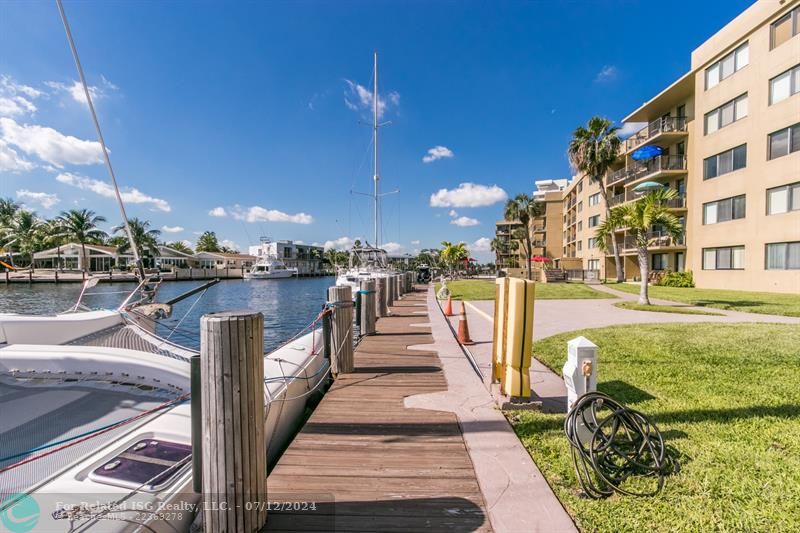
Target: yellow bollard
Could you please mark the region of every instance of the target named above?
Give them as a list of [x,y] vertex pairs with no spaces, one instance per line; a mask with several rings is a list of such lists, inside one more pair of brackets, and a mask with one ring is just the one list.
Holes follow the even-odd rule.
[[496,278],[495,304],[494,309],[493,336],[493,380],[498,382],[502,380],[504,373],[504,363],[507,329],[509,277]]
[[529,399],[531,395],[530,382],[530,367],[532,352],[535,285],[533,281],[517,279],[511,279],[508,292],[508,308],[507,329],[504,364],[504,370],[501,387],[503,393],[513,398]]

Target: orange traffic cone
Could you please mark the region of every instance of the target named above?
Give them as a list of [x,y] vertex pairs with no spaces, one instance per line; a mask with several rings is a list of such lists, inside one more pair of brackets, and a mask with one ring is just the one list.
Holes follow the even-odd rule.
[[448,298],[445,306],[444,311],[445,316],[449,317],[454,316],[453,310],[452,307],[452,300],[450,295],[448,295]]
[[474,344],[470,337],[465,309],[466,305],[462,300],[462,305],[460,314],[459,319],[457,341],[462,345],[470,345]]

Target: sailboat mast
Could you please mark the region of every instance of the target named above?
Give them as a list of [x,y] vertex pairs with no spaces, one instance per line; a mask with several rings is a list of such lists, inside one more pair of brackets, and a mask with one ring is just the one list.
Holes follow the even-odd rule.
[[379,127],[378,118],[378,55],[376,50],[374,53],[374,78],[373,109],[374,161],[374,242],[376,247],[380,247],[379,238],[379,158],[378,131]]
[[56,0],[60,15],[66,34],[88,106],[101,148],[107,170],[110,176],[118,205],[123,219],[123,224],[141,280],[145,280],[145,275],[143,265],[129,222],[108,152],[89,90],[67,18],[61,0]]

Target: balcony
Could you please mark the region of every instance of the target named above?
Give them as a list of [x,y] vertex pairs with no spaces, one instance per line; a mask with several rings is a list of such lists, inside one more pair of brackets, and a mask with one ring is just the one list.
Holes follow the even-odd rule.
[[626,200],[625,201],[626,194],[624,193],[620,193],[622,194],[615,195],[609,198],[608,202],[609,206],[609,207],[613,207],[617,205],[619,205],[625,202]]
[[532,228],[533,233],[542,233],[546,231],[545,226],[537,225]]
[[[655,232],[650,232],[647,234],[648,240],[648,249],[651,251],[655,249],[681,247],[685,247],[685,234],[681,234],[677,239],[674,239],[669,235],[663,232],[657,231]],[[626,236],[622,244],[623,251],[635,251],[637,247],[636,236]]]
[[687,161],[685,155],[662,155],[645,161],[642,161],[628,167],[628,174],[625,178],[625,186],[646,179],[657,179],[665,176],[683,173],[687,171]]
[[545,247],[545,241],[543,240],[534,240],[533,242],[532,240],[532,245],[535,247]]
[[628,168],[622,168],[608,175],[606,181],[606,187],[613,184],[622,181],[627,177],[628,173]]
[[[613,207],[627,202],[634,201],[642,197],[644,193],[637,192],[632,189],[630,189],[623,193],[619,194],[609,198],[609,206]],[[685,209],[686,205],[686,199],[685,195],[681,195],[673,199],[663,202],[665,206],[671,209]]]
[[665,137],[679,137],[687,134],[687,121],[686,117],[678,117],[668,116],[654,120],[625,141],[625,151],[629,152],[648,142],[654,142]]

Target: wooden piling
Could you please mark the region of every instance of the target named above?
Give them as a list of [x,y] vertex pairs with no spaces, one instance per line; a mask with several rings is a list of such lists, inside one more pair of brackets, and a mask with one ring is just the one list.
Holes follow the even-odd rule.
[[204,531],[208,533],[251,532],[257,531],[266,523],[266,510],[262,503],[267,502],[266,479],[266,450],[264,428],[264,407],[263,314],[253,311],[239,311],[206,315],[201,318],[201,373],[203,381],[201,389],[203,424],[203,455],[202,484],[205,501],[203,507]]
[[388,278],[384,277],[378,277],[375,279],[376,285],[376,318],[384,317],[388,316],[387,296],[388,284],[387,282]]
[[385,279],[386,279],[386,289],[385,294],[387,313],[387,317],[389,314],[389,308],[393,305],[396,298],[395,291],[395,285],[391,276],[392,275],[387,275]]
[[352,290],[351,286],[334,286],[328,288],[328,304],[332,309],[332,345],[333,351],[331,359],[331,373],[335,377],[339,374],[353,372],[353,311]]
[[371,279],[367,280],[361,280],[360,285],[360,290],[362,298],[361,302],[361,331],[362,335],[373,335],[375,332],[376,310],[376,280]]

